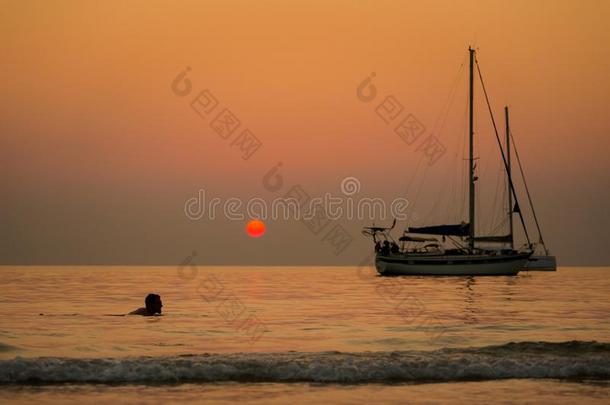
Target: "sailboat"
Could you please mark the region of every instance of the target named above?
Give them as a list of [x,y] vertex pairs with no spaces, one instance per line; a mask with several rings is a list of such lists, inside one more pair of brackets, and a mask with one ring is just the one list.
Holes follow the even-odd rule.
[[[539,223],[528,186],[525,177],[524,172],[515,143],[512,132],[510,131],[508,107],[506,105],[505,110],[506,134],[506,148],[508,165],[507,172],[507,176],[511,177],[511,142],[515,153],[529,204],[539,236],[538,243],[535,250],[540,246],[542,249],[542,254],[532,254],[526,263],[524,269],[532,271],[556,271],[556,257],[550,254],[549,250],[544,241]],[[512,194],[509,191],[508,198],[510,233],[510,246],[512,249],[514,245],[513,236],[513,213]]]
[[[447,276],[516,275],[526,264],[532,253],[529,249],[518,251],[512,248],[490,250],[478,247],[475,242],[507,241],[508,236],[475,236],[475,181],[474,134],[473,120],[474,100],[473,82],[475,55],[475,50],[469,47],[469,169],[468,173],[469,195],[469,221],[458,224],[425,226],[407,228],[399,239],[400,247],[392,237],[391,232],[396,225],[396,221],[389,227],[364,227],[362,233],[373,238],[375,245],[375,266],[380,275],[434,275]],[[508,180],[511,193],[517,199],[505,156],[496,129],[496,134]],[[439,242],[438,237],[445,241],[448,237],[457,247],[447,249]],[[522,215],[520,217],[530,247],[529,238]],[[480,71],[478,70],[489,107],[489,102]],[[456,238],[469,243],[462,245]],[[414,247],[405,248],[406,243]]]

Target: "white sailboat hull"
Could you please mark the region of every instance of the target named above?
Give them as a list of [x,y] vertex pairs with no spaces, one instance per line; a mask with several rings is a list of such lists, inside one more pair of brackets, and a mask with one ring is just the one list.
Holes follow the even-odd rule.
[[383,275],[427,275],[450,276],[466,276],[517,275],[527,262],[529,253],[500,256],[473,255],[453,256],[446,256],[438,255],[434,256],[416,255],[376,256],[376,270]]
[[540,256],[531,256],[529,260],[526,263],[524,269],[531,271],[556,271],[556,256],[547,255],[542,255]]

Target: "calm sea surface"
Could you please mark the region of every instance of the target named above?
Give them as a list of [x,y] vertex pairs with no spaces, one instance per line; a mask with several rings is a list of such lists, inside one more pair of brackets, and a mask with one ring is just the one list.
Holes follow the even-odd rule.
[[[315,402],[347,403],[363,400],[395,402],[505,402],[608,403],[610,395],[610,268],[561,268],[556,272],[523,272],[515,277],[378,277],[371,269],[339,267],[29,267],[1,266],[0,275],[0,400],[45,403],[79,403],[86,399],[99,401],[190,402],[249,400],[262,403]],[[143,299],[149,291],[162,295],[163,317],[121,316],[143,305]]]

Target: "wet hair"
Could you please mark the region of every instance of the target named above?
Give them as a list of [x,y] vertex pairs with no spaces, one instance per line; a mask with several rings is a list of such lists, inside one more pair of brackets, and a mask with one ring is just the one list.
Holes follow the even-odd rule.
[[146,296],[145,300],[145,304],[146,308],[149,312],[152,312],[156,302],[160,299],[160,295],[151,293]]

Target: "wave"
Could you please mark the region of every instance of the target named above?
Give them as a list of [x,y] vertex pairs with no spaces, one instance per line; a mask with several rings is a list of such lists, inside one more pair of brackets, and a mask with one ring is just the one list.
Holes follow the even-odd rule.
[[43,358],[22,358],[0,361],[0,384],[61,383],[161,383],[237,381],[242,382],[306,382],[329,383],[373,383],[486,380],[516,378],[610,379],[610,343],[572,341],[563,343],[533,342],[508,343],[503,345],[461,349],[447,348],[434,351],[363,352],[359,353],[329,352],[306,353],[302,352],[209,354],[156,357],[135,357],[96,359],[47,357]]

